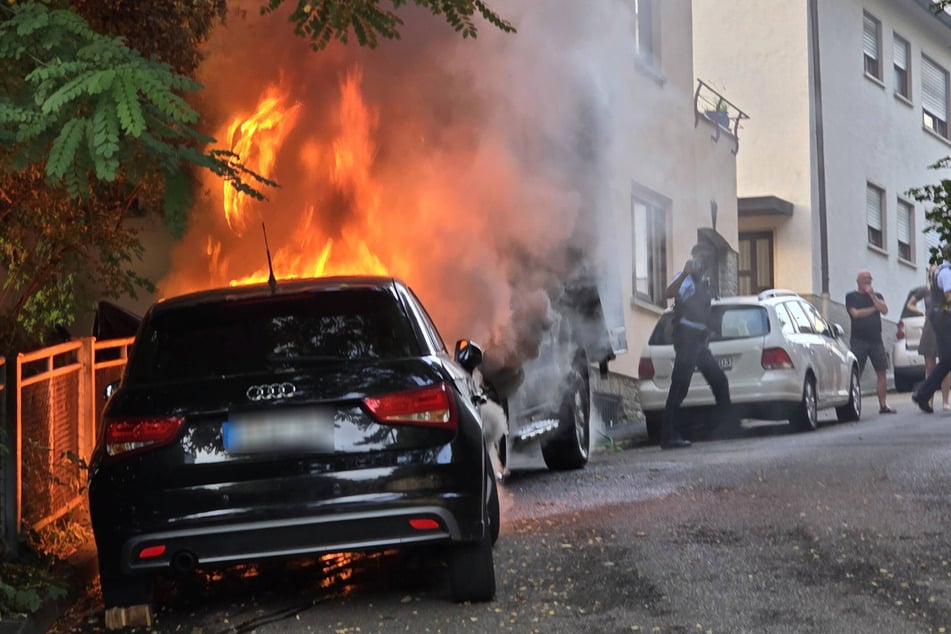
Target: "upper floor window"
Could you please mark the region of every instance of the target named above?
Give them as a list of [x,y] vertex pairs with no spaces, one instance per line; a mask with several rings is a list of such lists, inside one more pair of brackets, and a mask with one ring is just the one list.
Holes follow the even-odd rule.
[[879,80],[882,80],[881,49],[881,22],[868,13],[864,13],[864,32],[863,39],[864,61],[864,73]]
[[668,247],[667,214],[664,208],[635,197],[632,201],[633,255],[633,280],[635,296],[661,307],[665,307],[667,302],[664,293],[668,283],[667,274],[667,255]]
[[923,55],[921,67],[923,125],[946,139],[948,135],[948,72],[942,67]]
[[909,262],[914,261],[913,255],[914,215],[914,208],[912,204],[899,198],[897,206],[897,215],[896,219],[897,225],[896,233],[897,233],[898,254],[899,258]]
[[868,182],[867,185],[867,221],[868,243],[874,247],[884,248],[884,191]]
[[897,94],[907,99],[911,99],[909,68],[910,50],[910,45],[908,41],[896,34],[895,33],[894,38],[893,66],[894,68],[894,89]]
[[659,66],[660,55],[658,30],[659,18],[658,14],[660,2],[656,0],[634,0],[636,29],[635,28],[636,48],[639,58],[654,68]]

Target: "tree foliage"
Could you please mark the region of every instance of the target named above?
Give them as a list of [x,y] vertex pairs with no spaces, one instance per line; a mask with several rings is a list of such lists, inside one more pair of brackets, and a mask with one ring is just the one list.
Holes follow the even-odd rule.
[[[295,5],[289,18],[297,35],[308,39],[314,51],[324,49],[333,39],[347,44],[352,34],[360,45],[372,48],[377,46],[379,36],[388,39],[400,39],[399,29],[404,24],[395,11],[407,4],[409,0],[390,0],[393,9],[382,8],[379,0],[291,0]],[[475,38],[478,32],[475,19],[477,13],[490,24],[505,32],[514,32],[515,28],[488,7],[484,0],[411,0],[414,4],[429,10],[434,15],[444,18],[452,28],[463,36]],[[261,13],[274,12],[288,0],[268,0]]]
[[[260,188],[277,184],[246,169],[228,149],[206,149],[214,140],[199,132],[199,115],[187,99],[201,87],[190,77],[201,61],[201,46],[214,26],[227,17],[227,0],[8,0],[0,3],[0,354],[19,345],[36,345],[57,324],[69,325],[80,311],[91,309],[97,299],[135,296],[137,289],[152,290],[151,283],[134,272],[143,247],[127,220],[130,216],[161,213],[174,234],[182,232],[190,203],[195,168],[209,169],[241,192],[261,199]],[[396,12],[410,0],[390,0],[386,10],[379,0],[295,0],[289,17],[295,31],[319,51],[334,40],[375,47],[379,38],[398,39],[403,22]],[[515,29],[480,0],[411,0],[445,21],[464,37],[476,37],[478,16],[507,33]],[[286,0],[261,0],[261,14],[279,10]]]
[[[0,23],[0,68],[5,78],[0,96],[0,299],[0,349],[8,349],[19,335],[27,340],[39,338],[54,325],[72,322],[82,289],[93,287],[99,297],[135,296],[136,288],[152,289],[133,269],[141,246],[124,220],[131,213],[162,212],[173,232],[181,232],[191,197],[191,171],[195,166],[211,170],[241,192],[262,199],[257,187],[275,184],[245,169],[229,150],[205,149],[213,140],[196,130],[199,116],[184,97],[201,86],[154,57],[148,60],[118,37],[96,33],[83,18],[69,9],[52,9],[40,2],[25,2],[4,9]],[[188,67],[194,58],[184,58],[178,62]]]
[[[926,185],[910,189],[907,193],[919,202],[925,203],[925,217],[927,224],[923,232],[937,234],[937,245],[951,244],[951,178],[941,178],[938,183]],[[951,169],[951,157],[945,156],[928,167],[933,170],[944,170]],[[943,261],[940,251],[940,246],[931,246],[930,251],[930,261],[935,263]]]

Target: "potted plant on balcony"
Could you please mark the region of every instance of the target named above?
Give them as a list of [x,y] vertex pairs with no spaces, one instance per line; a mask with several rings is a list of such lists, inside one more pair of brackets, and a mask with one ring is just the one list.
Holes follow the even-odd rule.
[[705,115],[713,122],[726,130],[730,130],[730,118],[727,104],[722,100],[718,102],[716,109],[709,109],[705,111]]

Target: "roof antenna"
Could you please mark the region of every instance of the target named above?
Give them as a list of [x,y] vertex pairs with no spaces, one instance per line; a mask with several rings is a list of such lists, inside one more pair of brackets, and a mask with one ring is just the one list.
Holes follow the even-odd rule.
[[274,273],[271,259],[271,255],[269,250],[266,232],[266,227],[264,222],[262,222],[262,229],[264,234],[264,238],[266,250],[269,273],[268,284],[270,288],[272,295],[276,293],[276,289],[277,285]]

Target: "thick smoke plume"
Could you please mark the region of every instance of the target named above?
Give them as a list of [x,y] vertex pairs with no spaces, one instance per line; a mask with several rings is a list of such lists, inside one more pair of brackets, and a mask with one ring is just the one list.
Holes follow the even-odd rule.
[[[304,262],[322,259],[324,273],[387,272],[408,282],[429,309],[447,341],[469,336],[509,365],[533,356],[551,318],[551,300],[595,250],[595,228],[605,216],[604,164],[608,161],[607,130],[612,129],[612,107],[604,89],[620,56],[629,60],[631,51],[612,49],[607,30],[629,28],[616,11],[627,3],[590,3],[573,0],[523,0],[497,3],[497,10],[518,28],[517,35],[503,34],[484,22],[477,39],[463,39],[443,22],[422,11],[404,10],[403,39],[368,50],[351,43],[314,54],[281,15],[258,16],[258,0],[244,3],[215,34],[199,76],[205,87],[198,106],[219,146],[246,140],[266,175],[280,183],[264,203],[244,199],[240,216],[225,218],[223,187],[211,179],[191,215],[187,233],[174,254],[172,271],[158,286],[165,297],[259,275],[266,263],[261,223],[265,222],[278,278],[304,274]],[[242,131],[230,129],[233,122],[253,115],[270,94],[281,117],[266,133],[276,149],[273,156]]]

